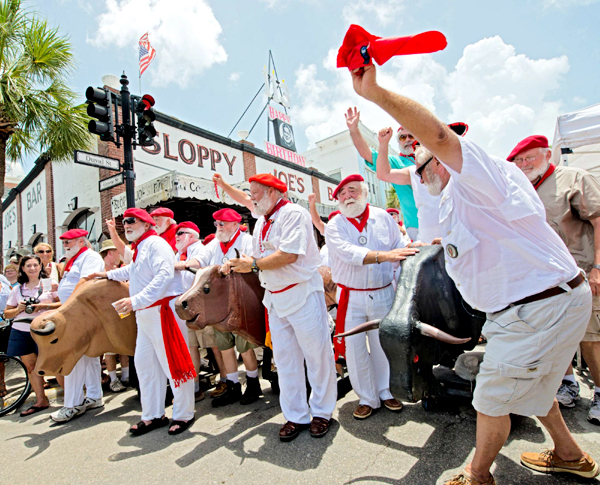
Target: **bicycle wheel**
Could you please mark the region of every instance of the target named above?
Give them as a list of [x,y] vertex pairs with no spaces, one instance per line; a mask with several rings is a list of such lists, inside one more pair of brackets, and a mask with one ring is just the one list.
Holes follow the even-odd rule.
[[26,368],[22,361],[17,358],[4,355],[0,355],[0,376],[4,366],[4,379],[7,392],[5,396],[0,397],[0,417],[3,416],[16,409],[27,399],[31,391],[31,387]]

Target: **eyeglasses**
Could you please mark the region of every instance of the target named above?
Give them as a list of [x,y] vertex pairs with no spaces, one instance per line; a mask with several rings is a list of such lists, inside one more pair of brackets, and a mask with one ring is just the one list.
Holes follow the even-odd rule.
[[137,221],[135,217],[131,217],[123,219],[123,224],[126,225],[124,224],[130,225],[134,225]]
[[220,221],[214,221],[214,226],[217,227],[224,227],[225,223],[226,222]]
[[421,179],[422,179],[422,174],[426,166],[432,161],[434,157],[432,156],[423,164],[418,168],[417,168],[415,172],[417,176]]
[[414,139],[414,136],[410,134],[400,134],[398,137],[399,140],[401,141],[405,141],[407,139]]
[[534,155],[523,158],[514,158],[513,161],[515,163],[521,163],[524,161],[529,163],[535,160],[539,155],[538,153],[538,155]]
[[52,250],[40,250],[36,251],[36,254],[51,254],[52,252]]
[[176,231],[176,236],[181,236],[187,234],[191,234],[189,235],[193,234],[188,232],[182,231],[178,231],[177,233]]

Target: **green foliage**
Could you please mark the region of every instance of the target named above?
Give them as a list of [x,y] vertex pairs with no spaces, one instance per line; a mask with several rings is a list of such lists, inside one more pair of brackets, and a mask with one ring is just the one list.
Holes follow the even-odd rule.
[[386,207],[389,208],[395,208],[400,209],[399,201],[396,193],[393,187],[390,187],[387,192],[386,199]]

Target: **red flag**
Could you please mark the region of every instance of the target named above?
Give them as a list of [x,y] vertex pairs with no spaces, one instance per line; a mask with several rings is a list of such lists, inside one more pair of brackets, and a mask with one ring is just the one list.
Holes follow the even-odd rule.
[[140,38],[139,43],[139,56],[140,72],[140,76],[141,76],[156,56],[156,51],[151,45],[148,38],[148,32]]

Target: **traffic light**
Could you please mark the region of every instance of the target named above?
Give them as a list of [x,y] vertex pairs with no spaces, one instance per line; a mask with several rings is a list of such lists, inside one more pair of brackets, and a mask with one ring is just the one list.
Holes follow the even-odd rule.
[[88,104],[87,113],[91,118],[96,118],[96,120],[89,120],[88,127],[89,132],[100,136],[100,139],[104,141],[114,141],[114,125],[112,107],[112,99],[111,92],[106,88],[95,88],[91,86],[86,89],[86,96]]
[[153,124],[156,118],[156,114],[152,108],[154,106],[155,102],[154,98],[150,95],[146,94],[142,98],[138,100],[135,110],[137,118],[137,126],[138,138],[137,143],[141,146],[152,146],[154,142],[153,139],[158,134]]

